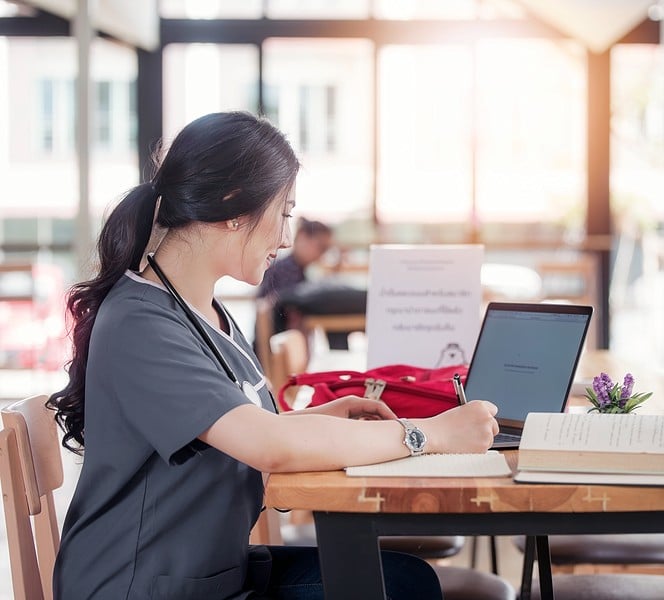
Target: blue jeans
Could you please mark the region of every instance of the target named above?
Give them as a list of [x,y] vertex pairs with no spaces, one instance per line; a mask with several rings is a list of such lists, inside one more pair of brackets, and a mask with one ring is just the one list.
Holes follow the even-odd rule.
[[[263,598],[273,600],[323,600],[324,596],[317,551],[317,547],[272,546],[268,548],[272,555],[272,566],[269,584],[265,596],[257,596],[256,599]],[[443,600],[440,583],[435,572],[430,565],[420,558],[405,553],[382,551],[381,555],[387,598],[391,600]]]

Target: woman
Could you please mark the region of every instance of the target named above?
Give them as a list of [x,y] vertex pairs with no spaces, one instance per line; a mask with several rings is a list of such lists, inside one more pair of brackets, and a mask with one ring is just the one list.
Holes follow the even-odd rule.
[[[73,319],[73,354],[67,386],[48,400],[65,430],[64,444],[85,454],[81,475],[66,518],[54,576],[56,599],[130,599],[323,598],[315,548],[272,548],[267,563],[256,560],[248,545],[249,532],[260,512],[263,490],[262,473],[328,469],[405,457],[404,427],[382,403],[351,396],[319,408],[278,416],[253,351],[225,309],[213,299],[214,284],[224,274],[257,285],[279,249],[291,246],[289,223],[294,205],[294,184],[299,165],[284,136],[266,121],[242,112],[205,115],[182,129],[150,182],[132,189],[111,213],[98,240],[100,263],[96,278],[73,286],[67,304]],[[493,404],[477,401],[430,419],[412,420],[427,438],[425,451],[486,451],[496,430]],[[383,559],[390,598],[440,598],[439,582],[427,564],[406,555],[386,554]]]

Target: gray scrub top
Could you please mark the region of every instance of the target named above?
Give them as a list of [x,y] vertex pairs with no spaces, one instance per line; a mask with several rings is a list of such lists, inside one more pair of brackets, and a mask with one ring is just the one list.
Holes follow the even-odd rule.
[[[129,272],[111,290],[99,309],[90,341],[85,394],[85,452],[80,478],[66,517],[54,575],[55,598],[59,600],[98,599],[170,599],[184,600],[244,597],[242,589],[246,573],[249,531],[259,515],[263,492],[262,473],[197,440],[198,436],[228,411],[249,401],[224,371],[167,290]],[[249,381],[259,393],[264,409],[274,411],[264,379],[250,346],[230,319],[230,336],[214,327],[201,316],[201,321],[240,381]]]

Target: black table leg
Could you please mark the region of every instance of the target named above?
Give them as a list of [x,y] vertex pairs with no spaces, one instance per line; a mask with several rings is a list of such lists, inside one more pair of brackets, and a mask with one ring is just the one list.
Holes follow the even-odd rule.
[[539,570],[539,576],[540,594],[541,600],[554,600],[554,596],[552,578],[550,552],[548,540],[548,536],[536,536],[537,557]]
[[322,576],[326,600],[385,600],[385,591],[378,539],[370,519],[366,518],[356,518],[352,515],[346,514],[316,512],[315,522]]
[[525,543],[522,572],[521,585],[520,589],[519,600],[530,600],[531,596],[532,579],[535,556],[535,536],[526,536]]
[[492,573],[498,576],[498,570],[497,549],[496,536],[493,535],[489,536],[490,549],[491,561]]

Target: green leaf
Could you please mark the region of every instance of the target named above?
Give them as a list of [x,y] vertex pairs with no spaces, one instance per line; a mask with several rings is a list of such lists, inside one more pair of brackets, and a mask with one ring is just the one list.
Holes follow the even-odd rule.
[[620,387],[621,388],[620,384],[616,383],[609,392],[609,397],[610,397],[612,401],[617,401],[620,399],[621,391]]
[[625,404],[625,408],[628,412],[632,410],[638,406],[646,400],[652,396],[652,391],[647,393],[642,393],[636,394],[630,397]]

